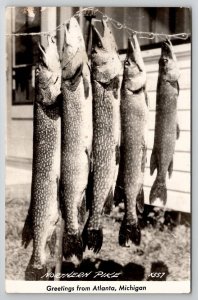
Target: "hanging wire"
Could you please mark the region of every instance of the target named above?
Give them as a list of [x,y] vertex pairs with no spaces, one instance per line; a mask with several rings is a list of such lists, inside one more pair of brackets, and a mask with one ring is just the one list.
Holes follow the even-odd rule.
[[[151,40],[156,38],[163,39],[170,39],[175,38],[185,40],[186,40],[192,35],[189,33],[181,33],[171,34],[159,33],[151,32],[137,31],[118,21],[110,17],[102,12],[98,9],[94,7],[87,7],[77,11],[73,16],[73,17],[78,18],[82,15],[86,14],[87,12],[91,13],[92,11],[95,15],[97,13],[101,15],[102,19],[105,21],[109,21],[115,29],[120,30],[125,30],[128,34],[129,35],[136,34],[139,38],[144,39],[151,39]],[[58,25],[55,29],[48,31],[40,32],[22,33],[18,33],[4,34],[7,36],[30,36],[43,35],[47,35],[55,33],[57,31],[61,30],[62,28],[70,19],[68,19],[62,24]],[[97,22],[101,20],[96,18],[95,21]]]

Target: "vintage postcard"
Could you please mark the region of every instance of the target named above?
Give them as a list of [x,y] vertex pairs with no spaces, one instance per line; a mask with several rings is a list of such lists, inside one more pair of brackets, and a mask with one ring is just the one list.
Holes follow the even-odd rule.
[[7,293],[177,293],[190,293],[191,289],[191,40],[191,9],[182,7],[6,7],[6,24],[7,127],[6,144],[6,220],[5,236],[6,250],[5,288]]

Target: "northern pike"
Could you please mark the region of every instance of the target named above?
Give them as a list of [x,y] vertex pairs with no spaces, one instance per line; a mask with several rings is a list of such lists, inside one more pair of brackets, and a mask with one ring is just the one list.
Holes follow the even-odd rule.
[[119,157],[120,135],[120,88],[121,84],[122,66],[116,48],[116,44],[113,36],[106,22],[103,20],[103,36],[93,25],[92,30],[93,34],[92,45],[92,66],[91,70],[92,78],[93,102],[93,137],[92,160],[92,193],[90,201],[90,208],[88,220],[83,233],[84,247],[92,250],[96,253],[100,251],[103,241],[102,216],[105,206],[110,208],[113,201],[113,196],[118,169]]
[[74,255],[80,260],[82,259],[83,247],[79,217],[79,213],[83,211],[83,205],[85,205],[86,189],[88,181],[88,177],[90,168],[92,143],[92,95],[90,73],[88,63],[88,58],[86,53],[84,41],[80,27],[76,19],[72,17],[69,22],[65,26],[65,31],[61,67],[62,65],[62,82],[61,87],[63,95],[61,146],[61,203],[63,219],[65,220],[65,227],[63,237],[63,254],[66,259]]
[[165,206],[167,199],[166,176],[168,171],[170,179],[173,169],[173,156],[175,149],[176,138],[179,138],[179,126],[177,122],[177,103],[179,92],[179,86],[178,82],[179,76],[179,70],[177,65],[177,61],[171,42],[168,40],[162,43],[161,56],[159,60],[159,72],[157,88],[156,108],[155,129],[154,146],[152,152],[150,163],[150,174],[153,175],[155,169],[157,169],[157,175],[150,192],[150,202],[151,204],[159,197]]
[[27,280],[39,280],[41,276],[47,272],[46,261],[46,243],[49,243],[52,252],[54,252],[55,242],[55,229],[59,216],[59,211],[58,186],[60,175],[60,104],[61,70],[59,57],[55,41],[51,36],[48,36],[48,45],[46,49],[39,45],[40,53],[40,60],[36,69],[36,96],[34,104],[33,135],[33,161],[32,176],[31,199],[29,210],[22,233],[22,242],[26,248],[33,238],[33,252],[25,275]]
[[141,238],[141,234],[138,222],[136,207],[142,212],[144,205],[143,182],[144,172],[146,160],[147,140],[148,108],[148,102],[146,90],[146,73],[144,64],[141,53],[140,47],[136,35],[133,35],[128,41],[128,50],[124,64],[123,81],[121,91],[121,152],[119,173],[117,183],[122,193],[121,194],[124,200],[125,212],[119,234],[119,244],[125,247],[129,240],[139,245]]

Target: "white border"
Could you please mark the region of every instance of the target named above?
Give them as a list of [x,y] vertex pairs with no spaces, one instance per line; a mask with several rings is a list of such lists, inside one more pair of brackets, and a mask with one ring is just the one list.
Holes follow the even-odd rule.
[[[7,293],[38,293],[73,294],[73,293],[78,294],[133,294],[164,293],[190,293],[190,281],[130,281],[121,281],[117,282],[113,281],[104,282],[100,281],[60,281],[56,282],[52,281],[24,281],[6,280],[5,285]],[[127,287],[123,290],[119,290],[120,286],[124,286]],[[104,288],[106,287],[112,290],[102,290],[101,286]],[[134,287],[138,288],[138,291],[134,289]],[[94,287],[99,287],[95,290]],[[57,290],[53,290],[54,287]]]

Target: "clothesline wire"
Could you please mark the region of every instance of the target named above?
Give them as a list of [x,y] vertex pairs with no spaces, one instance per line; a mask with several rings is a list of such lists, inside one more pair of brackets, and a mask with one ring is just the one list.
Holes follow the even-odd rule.
[[[103,20],[108,21],[112,24],[112,26],[118,30],[126,30],[128,34],[129,35],[136,34],[139,38],[146,39],[153,39],[157,37],[163,39],[167,39],[176,38],[184,40],[188,39],[191,35],[190,33],[182,33],[170,34],[141,31],[137,31],[118,21],[110,17],[102,12],[97,8],[93,7],[88,7],[81,9],[74,14],[73,17],[78,18],[82,15],[86,15],[87,13],[91,14],[92,13],[95,17],[97,13],[101,15]],[[35,36],[48,35],[52,34],[57,31],[60,31],[64,25],[71,19],[68,19],[63,23],[59,25],[54,29],[49,31],[36,32],[24,33],[16,33],[6,34],[6,36]],[[95,18],[94,19],[95,22],[100,21],[102,20]]]

